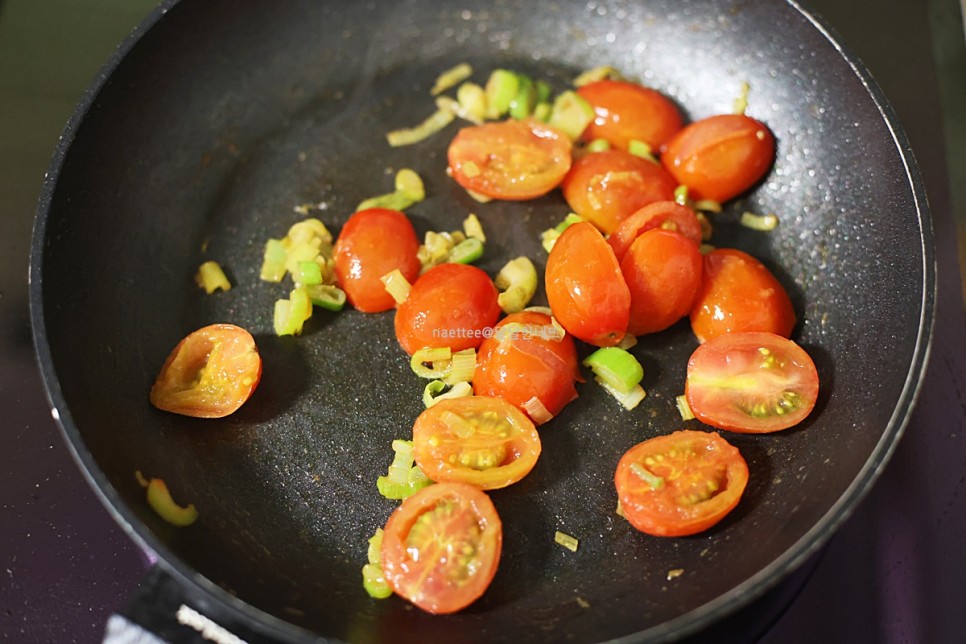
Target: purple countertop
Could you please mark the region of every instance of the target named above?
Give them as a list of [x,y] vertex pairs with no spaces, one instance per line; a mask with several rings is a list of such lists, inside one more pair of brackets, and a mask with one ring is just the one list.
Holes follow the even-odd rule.
[[[966,412],[966,324],[957,254],[955,204],[963,211],[966,164],[951,142],[966,129],[966,57],[963,53],[963,31],[955,0],[883,1],[816,0],[810,4],[869,67],[900,117],[922,171],[933,213],[938,263],[938,308],[932,352],[917,405],[898,448],[875,487],[814,561],[814,571],[790,606],[760,642],[954,642],[966,637]],[[105,510],[74,463],[49,412],[33,354],[27,300],[27,267],[32,219],[44,172],[58,135],[88,80],[126,33],[148,12],[152,3],[141,0],[90,0],[60,1],[0,0],[0,420],[0,640],[16,642],[100,642],[108,616],[129,598],[151,564]]]

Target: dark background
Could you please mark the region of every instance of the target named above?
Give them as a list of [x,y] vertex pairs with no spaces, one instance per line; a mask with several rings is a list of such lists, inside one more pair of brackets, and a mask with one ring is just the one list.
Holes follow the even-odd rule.
[[[963,313],[963,285],[957,260],[958,221],[966,222],[966,60],[963,25],[957,0],[815,0],[808,4],[869,67],[891,102],[909,138],[924,177],[933,214],[939,265],[938,313],[932,355],[918,404],[896,453],[873,490],[814,562],[814,572],[791,606],[764,637],[763,642],[959,642],[966,633],[966,317]],[[16,642],[99,642],[107,616],[129,598],[149,564],[97,500],[70,457],[48,408],[34,360],[27,301],[27,267],[32,221],[43,176],[59,134],[89,81],[115,48],[156,3],[146,0],[0,0],[0,639]]]

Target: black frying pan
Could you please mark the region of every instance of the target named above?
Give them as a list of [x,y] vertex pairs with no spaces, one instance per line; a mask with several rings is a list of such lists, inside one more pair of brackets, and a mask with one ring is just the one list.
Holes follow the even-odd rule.
[[[777,1],[743,2],[334,2],[235,3],[228,0],[187,0],[156,11],[88,93],[58,148],[40,205],[31,264],[31,300],[38,352],[52,404],[84,470],[118,518],[182,583],[279,638],[407,641],[667,639],[688,634],[735,610],[776,584],[824,542],[870,486],[890,455],[908,416],[927,354],[934,307],[934,256],[925,196],[905,140],[873,82],[818,23],[796,5]],[[743,80],[751,84],[750,114],[766,121],[778,137],[778,163],[762,185],[718,218],[715,243],[740,247],[763,259],[788,287],[800,317],[795,337],[815,358],[823,384],[817,412],[799,428],[768,436],[728,436],[749,462],[752,482],[736,512],[709,533],[682,539],[655,539],[636,532],[614,513],[613,468],[622,451],[642,439],[686,426],[673,407],[695,341],[685,323],[642,341],[633,351],[645,365],[648,401],[629,414],[591,385],[542,434],[545,453],[525,481],[491,495],[505,523],[504,561],[487,595],[459,615],[431,618],[398,599],[371,601],[360,588],[367,539],[395,506],[377,495],[374,480],[388,466],[391,438],[406,436],[421,407],[421,386],[392,337],[392,315],[316,314],[301,339],[275,338],[271,331],[271,303],[286,291],[257,280],[262,244],[301,217],[292,208],[305,201],[325,204],[319,216],[336,231],[361,199],[389,189],[388,168],[413,167],[426,179],[428,199],[409,211],[419,231],[453,229],[468,211],[478,212],[490,237],[482,267],[493,273],[508,258],[524,252],[543,265],[537,234],[567,213],[558,192],[529,204],[475,204],[445,176],[444,149],[455,128],[416,146],[392,150],[383,141],[386,130],[416,123],[433,110],[428,90],[437,73],[459,61],[472,62],[480,81],[497,65],[531,73],[563,89],[578,71],[607,63],[675,97],[690,119],[729,110]],[[262,385],[246,406],[226,420],[204,421],[169,415],[149,406],[147,392],[167,353],[184,334],[213,321],[232,321],[254,332],[266,364]],[[202,518],[187,530],[168,526],[147,507],[134,470],[166,479],[177,499],[196,503]],[[236,286],[230,293],[206,296],[191,283],[199,262],[218,259]],[[767,235],[738,227],[737,214],[746,209],[780,214],[780,227]],[[580,538],[576,554],[553,544],[555,529]]]

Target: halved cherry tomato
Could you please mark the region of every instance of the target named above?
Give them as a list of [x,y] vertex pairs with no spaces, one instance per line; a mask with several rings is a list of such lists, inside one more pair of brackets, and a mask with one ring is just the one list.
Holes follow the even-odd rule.
[[496,573],[502,549],[502,525],[494,505],[486,494],[478,488],[463,483],[438,483],[422,489],[405,500],[391,515],[384,528],[381,551],[381,562],[385,580],[394,592],[423,610],[433,614],[447,614],[461,610],[482,596]]
[[234,412],[252,395],[260,380],[262,364],[254,339],[248,331],[232,324],[214,324],[200,329],[183,338],[167,358],[150,391],[150,401],[156,408],[183,415],[202,418],[221,418]]
[[[472,385],[476,395],[501,397],[527,414],[526,404],[536,397],[551,416],[556,416],[577,394],[574,383],[579,376],[578,358],[573,340],[569,334],[555,340],[550,316],[537,311],[524,311],[507,316],[497,325],[495,334],[481,344],[477,357],[477,366]],[[542,420],[531,418],[535,423]]]
[[706,530],[724,518],[738,503],[747,485],[749,474],[747,464],[737,449],[715,433],[683,430],[641,442],[628,450],[619,461],[615,475],[615,483],[622,512],[631,524],[640,531],[656,536],[686,536]]
[[659,201],[673,200],[677,182],[662,166],[619,149],[611,149],[601,152],[586,154],[577,159],[563,181],[562,188],[565,199],[573,211],[596,226],[606,234],[613,232],[624,219],[648,204]]
[[817,370],[809,355],[793,341],[771,333],[749,332],[725,334],[712,339],[699,346],[689,359],[685,389],[688,404],[696,418],[711,426],[742,433],[764,433],[782,430],[798,424],[810,414],[817,400],[819,385]]
[[502,488],[520,480],[532,470],[541,452],[541,442],[534,424],[519,410],[504,399],[484,396],[471,396],[439,401],[418,416],[413,428],[413,452],[416,463],[429,478],[438,482],[454,482],[465,483],[487,490]]
[[461,129],[451,143],[448,150],[449,171],[458,184],[467,189],[494,199],[523,200],[539,197],[553,189],[559,184],[571,166],[571,142],[565,135],[548,125],[532,119],[520,120],[511,119],[503,122],[488,123]]
[[454,351],[478,347],[491,327],[496,323],[501,312],[497,299],[497,289],[484,271],[474,266],[461,264],[441,264],[430,269],[416,280],[407,299],[398,306],[395,315],[395,332],[400,345],[411,355],[423,347],[448,347]]
[[568,227],[556,241],[546,263],[545,280],[548,301],[554,316],[565,329],[576,337],[597,346],[614,346],[622,340],[626,332],[630,311],[631,296],[613,251],[599,231],[587,222],[579,222]]
[[647,205],[622,221],[618,227],[607,239],[613,249],[618,260],[621,261],[635,239],[646,231],[656,228],[678,232],[699,246],[702,241],[702,232],[700,223],[695,212],[690,208],[673,201],[661,201]]
[[622,150],[627,150],[629,142],[636,139],[649,145],[655,153],[659,152],[683,125],[682,117],[675,104],[658,91],[631,82],[608,80],[602,80],[581,86],[576,92],[594,107],[596,117],[585,130],[582,138],[586,141],[603,138]]
[[419,275],[421,266],[417,255],[419,243],[412,225],[404,213],[395,210],[380,208],[373,208],[353,213],[342,228],[334,248],[335,272],[348,300],[357,309],[364,312],[381,312],[393,308],[396,303],[381,281],[383,276],[398,268],[410,283]]
[[691,310],[701,282],[703,259],[698,246],[689,239],[673,231],[657,228],[645,232],[635,240],[621,262],[621,270],[631,295],[631,304],[628,333],[637,336],[664,330],[687,315]]
[[670,141],[661,157],[662,163],[678,182],[688,186],[690,196],[696,199],[707,199],[724,202],[746,191],[767,173],[775,158],[775,139],[766,125],[748,116],[735,114],[724,114],[706,118],[690,124],[682,130]]
[[690,316],[692,328],[699,341],[703,342],[721,334],[733,332],[756,331],[770,332],[786,337],[790,336],[796,321],[795,313],[787,292],[770,271],[758,260],[742,251],[734,249],[717,249],[704,256],[704,269],[702,285],[697,296]]

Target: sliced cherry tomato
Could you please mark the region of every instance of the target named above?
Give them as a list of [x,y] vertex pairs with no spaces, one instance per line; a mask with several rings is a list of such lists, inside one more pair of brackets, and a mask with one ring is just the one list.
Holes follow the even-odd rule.
[[400,345],[411,355],[423,347],[448,347],[454,351],[478,347],[502,313],[497,300],[497,289],[484,271],[474,266],[461,264],[442,264],[430,269],[416,280],[407,299],[397,307],[395,318],[395,332]]
[[628,333],[637,336],[664,330],[687,315],[691,310],[701,282],[703,259],[698,246],[689,239],[673,231],[656,228],[643,233],[633,243],[621,262],[621,270],[631,295],[631,304]]
[[717,249],[704,256],[704,270],[702,283],[690,316],[692,328],[699,341],[703,342],[724,333],[751,331],[761,331],[789,337],[796,322],[796,316],[788,294],[771,272],[758,260],[742,251],[734,249]]
[[690,208],[672,201],[661,201],[647,205],[622,221],[618,227],[607,239],[613,249],[618,260],[621,261],[635,239],[646,231],[656,228],[677,232],[700,246],[702,239],[702,232],[700,223],[695,212]]
[[692,198],[724,202],[746,191],[767,173],[775,158],[775,140],[768,127],[759,121],[744,115],[724,114],[706,118],[688,125],[671,140],[661,158],[664,165],[680,184],[687,185]]
[[683,124],[682,116],[674,103],[658,91],[631,82],[608,80],[602,80],[581,86],[576,92],[593,106],[596,119],[584,130],[583,139],[587,141],[603,138],[622,150],[627,150],[630,141],[635,140],[646,143],[656,153],[662,150],[671,137],[681,129]]
[[451,143],[448,150],[449,171],[458,184],[467,189],[494,199],[523,200],[539,197],[558,186],[571,166],[571,142],[564,134],[545,124],[532,119],[522,120],[510,120],[462,128]]
[[393,591],[423,610],[435,614],[447,614],[461,610],[482,596],[496,573],[502,549],[502,525],[494,505],[486,494],[478,488],[463,483],[438,483],[422,489],[408,498],[393,512],[384,528],[381,551],[381,561],[384,578]]
[[413,452],[416,463],[429,478],[438,482],[453,482],[466,483],[486,490],[502,488],[520,480],[532,470],[541,452],[541,442],[534,424],[519,410],[504,399],[484,396],[472,396],[439,401],[418,416],[413,429]]
[[573,211],[596,226],[606,234],[613,232],[623,220],[646,205],[658,201],[673,200],[677,182],[662,166],[619,149],[611,149],[601,152],[586,154],[577,159],[563,181],[562,188],[565,199]]
[[353,213],[342,228],[334,248],[335,272],[348,300],[357,309],[364,312],[380,312],[393,308],[396,303],[381,281],[383,276],[398,268],[410,283],[419,275],[421,266],[417,255],[419,244],[414,228],[404,213],[395,210],[380,208],[373,208]]
[[[523,311],[508,316],[497,325],[495,334],[483,342],[479,349],[473,385],[474,392],[478,395],[501,397],[525,413],[527,405],[535,396],[551,416],[556,416],[577,394],[574,383],[579,376],[578,358],[573,340],[569,334],[556,339],[550,316],[536,311]],[[531,416],[531,420],[538,423],[542,420]]]
[[689,406],[697,419],[713,427],[744,433],[764,433],[782,430],[798,424],[810,414],[816,403],[819,387],[817,369],[808,354],[793,341],[771,333],[747,332],[721,335],[710,340],[698,347],[689,360],[685,390]]
[[221,418],[234,412],[252,395],[260,380],[262,364],[254,339],[248,331],[232,324],[214,324],[200,329],[183,338],[167,358],[151,389],[150,400],[155,407],[166,411],[199,418]]
[[626,333],[630,312],[631,296],[613,251],[599,231],[587,222],[579,222],[568,227],[557,240],[550,253],[546,264],[545,279],[548,300],[554,316],[565,329],[576,337],[597,346],[612,346],[618,344]]
[[747,485],[749,474],[746,462],[737,449],[715,433],[684,430],[638,443],[620,458],[615,475],[615,483],[622,512],[631,524],[640,531],[656,536],[686,536],[706,530],[724,518],[738,503]]

